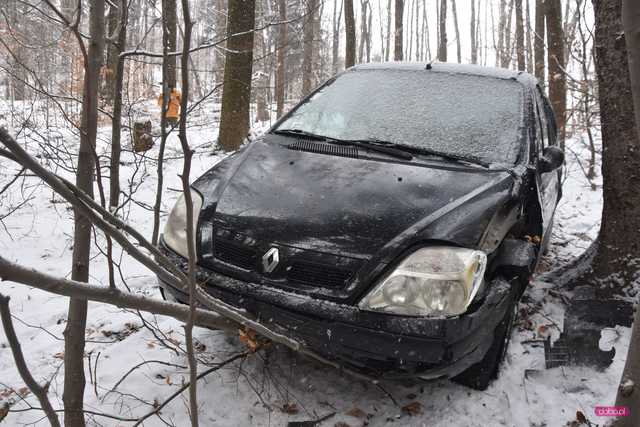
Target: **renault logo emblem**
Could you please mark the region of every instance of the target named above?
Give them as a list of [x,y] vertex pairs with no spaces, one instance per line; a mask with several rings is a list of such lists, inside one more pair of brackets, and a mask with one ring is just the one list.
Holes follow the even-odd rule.
[[277,266],[279,262],[279,251],[277,247],[273,247],[264,254],[262,258],[262,263],[263,269],[265,273],[271,273]]

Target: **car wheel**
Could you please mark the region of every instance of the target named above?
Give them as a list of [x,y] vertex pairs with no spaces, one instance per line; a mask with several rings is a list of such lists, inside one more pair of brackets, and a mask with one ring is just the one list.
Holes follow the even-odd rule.
[[452,379],[455,382],[477,390],[485,390],[493,380],[497,378],[500,364],[504,359],[517,313],[517,302],[515,302],[513,308],[509,309],[502,320],[498,325],[495,331],[492,344],[483,359]]

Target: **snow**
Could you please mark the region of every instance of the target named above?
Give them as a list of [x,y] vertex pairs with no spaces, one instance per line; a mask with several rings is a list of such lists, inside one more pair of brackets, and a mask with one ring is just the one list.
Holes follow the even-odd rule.
[[[382,382],[380,386],[360,381],[279,347],[232,363],[201,380],[198,387],[202,426],[284,426],[287,421],[316,419],[335,412],[320,426],[332,426],[341,421],[351,426],[389,426],[561,426],[575,419],[576,410],[584,413],[591,421],[602,425],[607,417],[595,417],[594,406],[613,404],[630,336],[629,328],[618,327],[603,334],[602,347],[616,346],[617,353],[612,365],[601,372],[584,366],[545,369],[542,343],[533,341],[549,334],[556,339],[562,326],[564,308],[555,284],[537,280],[529,287],[519,311],[528,315],[520,318],[498,379],[484,392],[474,391],[445,380],[410,384]],[[175,391],[188,377],[186,357],[178,347],[184,344],[182,324],[174,319],[144,315],[145,321],[156,326],[171,349],[163,346],[135,313],[93,302],[89,306],[86,353],[91,365],[91,376],[86,362],[86,409],[136,419]],[[0,199],[0,218],[8,207],[29,199],[23,207],[4,220],[0,232],[0,254],[10,259],[51,274],[69,277],[72,240],[72,211],[34,178],[28,177],[15,184],[10,195]],[[15,326],[32,373],[40,381],[51,380],[50,397],[55,408],[62,408],[63,371],[61,367],[67,299],[9,282],[0,283],[0,292],[10,296]],[[559,204],[552,244],[541,269],[550,270],[583,251],[596,236],[601,206],[601,182],[596,179],[594,191],[577,162],[579,158],[585,166],[589,152],[579,136],[569,141],[563,200]],[[125,191],[136,189],[134,197],[138,204],[130,204],[122,214],[125,220],[150,237],[152,224],[146,206],[152,205],[156,184],[154,163],[125,152],[121,174]],[[204,105],[190,123],[189,138],[196,151],[192,172],[193,180],[225,156],[213,149],[217,130],[205,113],[212,105]],[[24,386],[15,368],[4,334],[0,331],[0,402],[13,402],[12,411],[39,405],[31,394],[22,398],[8,389],[19,391]],[[220,362],[246,349],[242,342],[221,332],[198,328],[195,332],[201,362]],[[132,291],[160,299],[155,276],[117,250],[123,278]],[[178,196],[181,155],[176,135],[169,137],[162,213],[166,215]],[[38,128],[46,136],[44,123],[36,122],[33,129],[22,132],[19,140],[52,169],[69,178],[72,172],[63,170],[71,158],[50,160],[36,143]],[[161,419],[178,426],[189,425],[185,392],[161,411]],[[91,267],[91,282],[107,284],[106,263],[97,248],[105,245],[99,236]],[[5,420],[5,425],[46,424],[40,411],[11,412]],[[16,166],[0,158],[0,188],[17,170]],[[72,145],[78,137],[67,129],[50,126],[50,132],[60,133],[65,144]],[[144,361],[160,361],[171,364],[148,363],[135,370],[112,393],[107,393],[128,370]],[[88,416],[91,425],[126,425],[130,423],[102,417]],[[100,128],[100,150],[107,151],[108,127]],[[154,415],[145,422],[146,427],[166,425]],[[133,183],[123,180],[134,175]],[[156,146],[148,156],[156,155]]]

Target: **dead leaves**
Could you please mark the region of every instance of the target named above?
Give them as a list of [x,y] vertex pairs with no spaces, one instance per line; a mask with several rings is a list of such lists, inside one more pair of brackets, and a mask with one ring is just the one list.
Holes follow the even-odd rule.
[[401,408],[402,413],[405,414],[412,416],[422,413],[422,407],[421,403],[415,401],[406,405]]
[[367,418],[367,414],[364,411],[357,407],[354,407],[345,414],[352,417],[364,419]]
[[239,336],[240,341],[246,345],[251,353],[254,353],[262,347],[269,347],[272,343],[268,340],[260,340],[259,337],[255,331],[249,328],[248,328],[238,330]]
[[291,415],[298,414],[299,410],[298,406],[294,403],[284,403],[280,408],[281,412]]

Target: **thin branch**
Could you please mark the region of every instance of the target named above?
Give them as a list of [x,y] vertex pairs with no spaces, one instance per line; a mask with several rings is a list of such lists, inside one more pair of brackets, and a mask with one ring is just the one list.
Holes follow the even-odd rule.
[[52,427],[60,427],[60,422],[47,396],[47,390],[48,386],[43,387],[34,379],[29,370],[26,363],[22,352],[20,343],[16,335],[11,316],[9,305],[10,298],[0,294],[0,315],[3,327],[13,355],[16,367],[21,377],[29,389],[37,398]]

